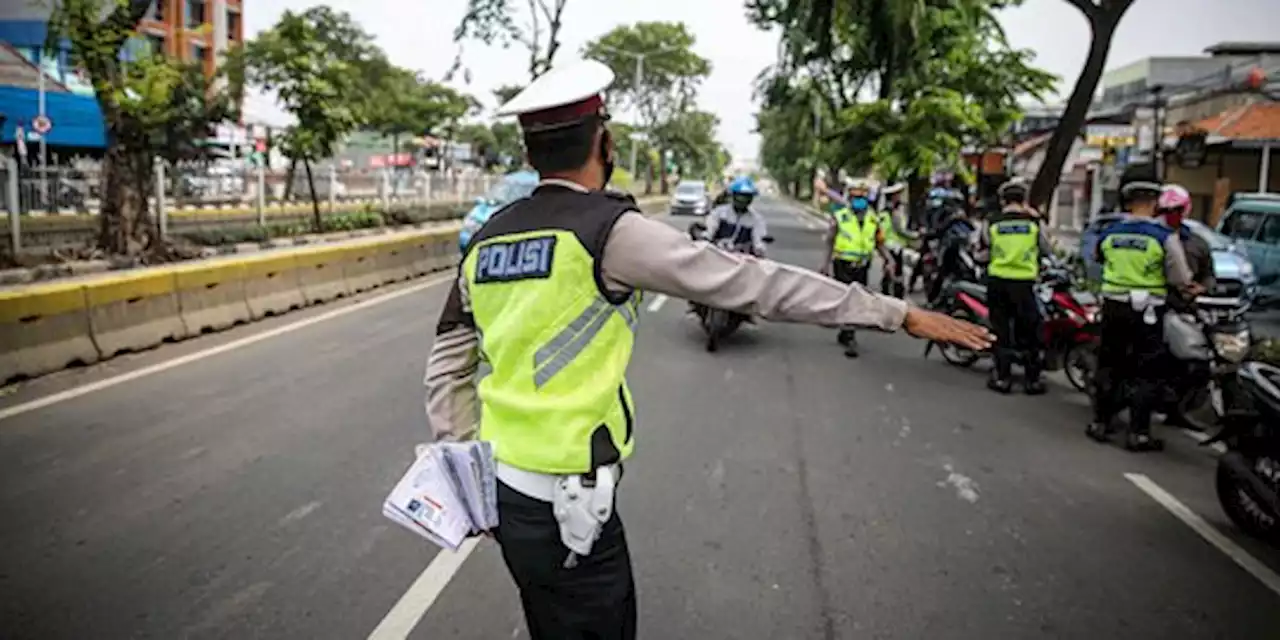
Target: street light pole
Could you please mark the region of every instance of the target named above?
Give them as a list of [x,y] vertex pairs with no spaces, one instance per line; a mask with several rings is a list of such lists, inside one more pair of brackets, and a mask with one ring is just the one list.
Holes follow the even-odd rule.
[[[639,89],[642,83],[643,77],[643,63],[645,56],[644,54],[633,54],[636,60],[635,72],[633,85],[638,95]],[[638,141],[633,138],[631,141],[631,156],[630,160],[631,180],[635,181],[639,178],[637,173],[638,163]],[[638,100],[637,101],[637,116],[639,115]],[[637,123],[639,122],[639,118],[637,118]]]

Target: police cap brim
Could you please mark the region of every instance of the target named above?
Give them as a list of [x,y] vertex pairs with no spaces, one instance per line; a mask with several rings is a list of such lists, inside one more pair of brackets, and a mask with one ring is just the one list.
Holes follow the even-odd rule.
[[554,128],[576,124],[588,117],[605,113],[602,92],[611,85],[615,75],[606,65],[594,60],[585,60],[553,68],[545,73],[497,110],[496,116],[517,116],[523,129],[527,131]]

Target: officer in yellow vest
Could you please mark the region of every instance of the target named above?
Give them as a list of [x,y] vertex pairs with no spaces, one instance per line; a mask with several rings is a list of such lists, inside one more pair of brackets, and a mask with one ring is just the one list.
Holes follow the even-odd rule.
[[1122,408],[1128,408],[1130,419],[1124,446],[1131,451],[1161,450],[1162,442],[1150,434],[1151,415],[1160,383],[1159,357],[1164,350],[1163,321],[1166,294],[1192,285],[1192,277],[1178,233],[1156,219],[1158,198],[1163,188],[1150,165],[1132,165],[1122,175],[1121,192],[1129,217],[1104,229],[1099,238],[1097,253],[1103,266],[1102,287],[1103,301],[1097,371],[1094,382],[1094,420],[1087,426],[1087,436],[1104,443],[1114,431],[1112,421]]
[[882,270],[880,293],[904,299],[906,290],[904,279],[905,271],[905,253],[908,243],[918,238],[919,234],[909,230],[901,196],[905,186],[899,182],[883,188],[884,203],[879,213],[880,225],[884,239],[884,244],[891,259]]
[[613,72],[599,62],[589,61],[549,70],[501,108],[500,115],[518,115],[529,162],[543,179],[530,197],[515,201],[493,215],[471,240],[440,316],[425,378],[427,415],[437,439],[479,438],[493,443],[497,465],[499,526],[493,533],[520,594],[529,632],[533,640],[623,640],[636,636],[636,599],[626,535],[613,503],[622,463],[633,452],[640,427],[624,375],[632,355],[642,289],[762,318],[827,326],[862,325],[982,348],[991,343],[987,331],[800,269],[723,251],[640,213],[632,197],[606,190],[616,156],[601,92],[613,81]]
[[[874,253],[879,253],[888,269],[892,269],[892,259],[884,245],[884,235],[878,214],[871,208],[868,196],[868,187],[864,181],[856,180],[851,185],[847,193],[847,206],[836,211],[830,223],[828,234],[828,256],[824,263],[830,265],[830,274],[839,282],[867,286]],[[844,327],[839,331],[838,340],[845,349],[845,357],[856,358],[858,354],[855,330],[851,327]]]
[[1046,389],[1041,377],[1042,361],[1041,318],[1034,287],[1039,275],[1041,257],[1052,254],[1052,248],[1041,229],[1038,217],[1027,205],[1028,185],[1022,179],[1014,178],[997,189],[1002,210],[984,221],[978,233],[978,257],[988,254],[987,282],[989,314],[997,340],[994,356],[995,365],[988,383],[989,388],[1002,394],[1011,391],[1011,365],[1020,353],[1024,364],[1024,392],[1029,395],[1043,394]]

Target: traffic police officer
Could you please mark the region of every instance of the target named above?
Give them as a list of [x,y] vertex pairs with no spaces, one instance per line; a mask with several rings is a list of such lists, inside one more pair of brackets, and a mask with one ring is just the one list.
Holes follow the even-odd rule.
[[635,402],[623,376],[632,355],[641,288],[763,318],[830,326],[857,324],[984,348],[991,338],[979,327],[909,307],[903,302],[844,285],[805,270],[720,250],[639,213],[633,198],[606,190],[615,155],[601,93],[614,78],[607,66],[589,61],[548,71],[500,109],[500,114],[518,114],[530,163],[543,179],[533,193],[492,215],[469,244],[440,317],[425,377],[427,415],[437,439],[480,438],[492,442],[497,463],[499,526],[493,533],[519,591],[530,635],[534,640],[629,639],[636,635],[636,600],[626,535],[612,501],[622,462],[633,452],[637,431]]
[[1173,289],[1181,289],[1191,284],[1191,274],[1178,233],[1155,219],[1161,188],[1150,165],[1135,165],[1128,168],[1122,178],[1121,192],[1129,217],[1105,229],[1099,237],[1097,253],[1103,265],[1102,288],[1103,303],[1098,363],[1094,393],[1094,418],[1085,431],[1094,440],[1105,442],[1113,432],[1112,422],[1116,414],[1127,406],[1130,418],[1125,445],[1131,451],[1162,449],[1162,442],[1150,435],[1150,421],[1160,379],[1158,359],[1164,348],[1162,319],[1166,296]]
[[[828,234],[828,256],[825,264],[830,264],[830,273],[839,282],[867,285],[873,256],[877,251],[883,257],[886,270],[892,268],[892,259],[884,245],[884,236],[878,215],[870,206],[867,186],[864,181],[856,180],[851,185],[847,194],[848,205],[838,210],[832,218]],[[855,332],[852,327],[844,327],[839,331],[838,340],[845,349],[845,356],[852,358],[859,356]]]
[[1044,394],[1045,386],[1041,379],[1042,355],[1040,311],[1034,288],[1039,276],[1041,258],[1053,253],[1034,212],[1025,205],[1029,189],[1025,181],[1015,177],[998,188],[1001,210],[983,222],[978,235],[978,254],[989,254],[987,273],[988,304],[996,340],[995,365],[988,383],[989,388],[1000,393],[1008,393],[1011,388],[1011,364],[1020,354],[1024,367],[1024,391],[1029,395]]
[[905,297],[905,284],[903,280],[905,269],[904,253],[908,242],[919,236],[907,228],[906,217],[901,197],[904,186],[900,182],[885,187],[882,192],[885,204],[879,214],[880,226],[884,239],[884,244],[890,259],[882,273],[880,293],[900,298]]

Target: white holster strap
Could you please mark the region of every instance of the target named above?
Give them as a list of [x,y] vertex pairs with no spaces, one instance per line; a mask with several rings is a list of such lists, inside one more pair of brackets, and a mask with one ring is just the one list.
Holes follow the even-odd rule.
[[551,503],[554,515],[559,525],[562,543],[579,557],[588,555],[603,526],[612,516],[619,469],[616,464],[596,469],[594,483],[582,475],[563,476],[525,471],[499,462],[497,466],[497,479],[511,488],[533,499]]

